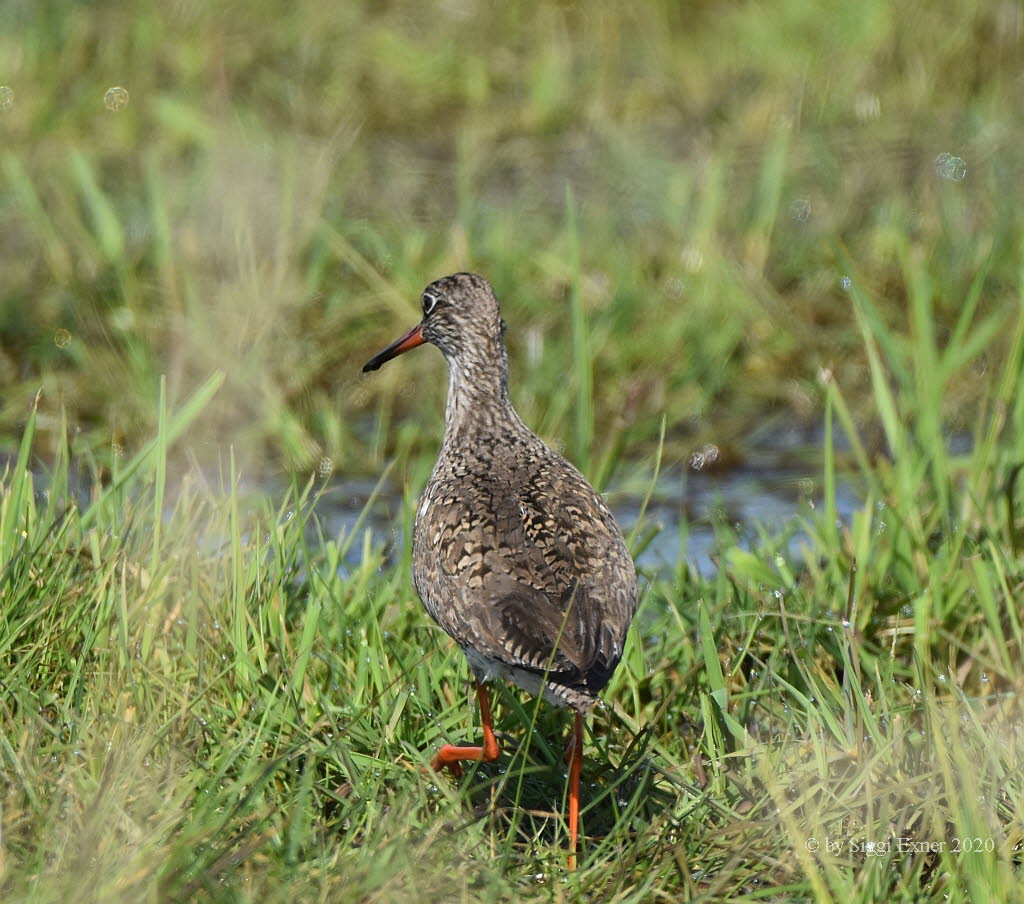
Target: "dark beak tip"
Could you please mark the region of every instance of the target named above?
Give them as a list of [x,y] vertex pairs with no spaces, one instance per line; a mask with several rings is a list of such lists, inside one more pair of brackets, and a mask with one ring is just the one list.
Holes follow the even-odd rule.
[[422,344],[426,341],[422,334],[423,324],[421,323],[369,360],[362,368],[363,373],[378,370],[384,363],[405,352]]

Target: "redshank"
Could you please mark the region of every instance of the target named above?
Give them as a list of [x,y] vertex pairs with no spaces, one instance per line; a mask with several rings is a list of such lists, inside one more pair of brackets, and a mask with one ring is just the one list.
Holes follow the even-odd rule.
[[605,502],[573,465],[547,447],[524,423],[510,402],[503,320],[492,287],[478,274],[458,273],[432,282],[422,294],[423,319],[416,327],[369,360],[362,371],[373,371],[389,360],[426,342],[436,345],[448,360],[449,378],[443,445],[414,517],[413,582],[427,612],[462,648],[476,681],[484,737],[481,746],[442,746],[430,763],[436,771],[447,766],[458,775],[461,760],[493,761],[499,756],[485,683],[500,677],[552,703],[575,710],[572,738],[566,755],[569,762],[569,870],[575,869],[584,719],[619,663],[637,602],[636,573],[623,536]]

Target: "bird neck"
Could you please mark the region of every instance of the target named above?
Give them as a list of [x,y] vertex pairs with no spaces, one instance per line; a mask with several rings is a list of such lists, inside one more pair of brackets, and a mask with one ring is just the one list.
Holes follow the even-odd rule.
[[508,361],[504,343],[498,339],[485,349],[463,350],[448,357],[449,383],[445,419],[446,423],[445,434],[446,441],[467,431],[491,428],[505,421],[522,423],[512,405],[508,390]]

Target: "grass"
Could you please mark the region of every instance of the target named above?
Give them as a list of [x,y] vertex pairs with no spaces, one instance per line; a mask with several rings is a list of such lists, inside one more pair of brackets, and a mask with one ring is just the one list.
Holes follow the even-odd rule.
[[[475,720],[461,655],[423,615],[411,589],[407,548],[392,565],[371,533],[325,536],[316,512],[330,475],[316,475],[279,501],[243,492],[232,456],[216,479],[192,469],[168,492],[169,454],[222,386],[217,375],[178,410],[158,409],[155,439],[105,481],[95,472],[87,499],[77,499],[65,454],[44,480],[30,471],[37,416],[31,413],[17,460],[5,470],[0,521],[3,797],[0,889],[15,900],[409,900],[688,900],[1009,901],[1019,897],[1024,799],[1020,703],[1024,577],[1015,473],[1024,453],[1024,305],[1003,319],[1011,351],[977,415],[972,449],[953,456],[933,415],[936,403],[992,330],[968,315],[957,346],[939,346],[921,325],[930,303],[927,281],[908,260],[908,293],[918,299],[906,333],[886,330],[869,293],[854,279],[851,288],[891,457],[873,460],[859,443],[848,404],[835,380],[822,375],[826,433],[822,507],[805,510],[803,560],[786,558],[787,537],[769,534],[750,552],[722,525],[717,575],[705,579],[685,568],[644,576],[644,600],[623,661],[591,723],[586,749],[581,870],[564,873],[565,715],[506,688],[499,689],[495,720],[505,742],[503,758],[456,781],[420,773],[437,744],[474,736]],[[835,521],[835,426],[845,426],[866,495],[849,524]],[[360,565],[345,567],[346,546],[363,543]],[[398,516],[408,537],[415,491]]]
[[[979,273],[975,301],[985,315],[1013,307],[1023,221],[1016,198],[1024,137],[1018,107],[1015,18],[998,6],[933,5],[896,11],[879,0],[824,14],[796,0],[771,5],[647,3],[635,11],[511,3],[494,10],[457,5],[347,3],[343,9],[260,0],[243,8],[100,3],[72,11],[59,3],[23,5],[0,40],[1,80],[15,93],[1,116],[0,223],[3,227],[0,381],[0,443],[15,446],[32,398],[44,387],[38,443],[50,455],[61,441],[60,410],[66,411],[72,436],[108,468],[112,438],[132,449],[153,435],[163,374],[168,402],[178,404],[214,370],[224,370],[226,383],[193,432],[215,446],[229,436],[246,471],[310,469],[327,455],[340,473],[378,473],[398,447],[427,453],[438,428],[444,386],[429,355],[398,373],[366,381],[357,366],[416,317],[418,293],[429,280],[462,267],[487,273],[505,304],[517,396],[528,420],[577,456],[601,458],[620,447],[649,458],[664,414],[669,461],[712,441],[737,458],[754,423],[814,421],[817,371],[833,369],[859,415],[872,404],[867,362],[841,281],[856,266],[891,328],[907,305],[899,249],[924,258],[934,286],[933,315],[940,340],[948,336]],[[944,403],[951,424],[965,430],[988,382],[982,372],[967,369]],[[417,400],[417,429],[391,429],[414,411],[407,380],[430,386]],[[940,153],[965,160],[962,182],[937,174]],[[128,104],[113,111],[103,101],[113,85],[128,91]],[[590,395],[597,432],[592,451],[585,446]],[[592,354],[601,372],[579,366],[579,354]]]
[[[679,900],[968,901],[1020,899],[1024,831],[1020,695],[1024,646],[1024,301],[1020,208],[1019,23],[1008,6],[899,8],[873,0],[827,15],[799,3],[574,8],[570,5],[279,4],[254,6],[22,4],[0,38],[0,125],[0,383],[0,624],[0,898],[29,901],[675,901]],[[408,541],[412,514],[439,440],[444,386],[439,359],[426,351],[365,380],[357,365],[414,320],[418,292],[429,279],[462,267],[486,272],[504,300],[517,404],[529,423],[568,451],[598,485],[648,488],[706,441],[741,462],[753,425],[821,430],[814,489],[798,523],[760,526],[755,542],[722,519],[713,577],[680,565],[642,575],[643,602],[622,663],[588,727],[580,871],[565,874],[565,715],[505,687],[495,693],[503,757],[456,780],[420,774],[438,744],[476,737],[476,717],[462,656],[422,612],[410,582]],[[389,536],[325,528],[331,474],[369,473],[404,491]],[[863,504],[840,523],[837,484],[854,480]],[[644,518],[631,534],[635,552],[657,527]],[[127,107],[102,106],[113,85],[129,90]],[[968,170],[936,168],[941,152],[964,158]],[[281,494],[261,488],[280,473],[297,476]]]

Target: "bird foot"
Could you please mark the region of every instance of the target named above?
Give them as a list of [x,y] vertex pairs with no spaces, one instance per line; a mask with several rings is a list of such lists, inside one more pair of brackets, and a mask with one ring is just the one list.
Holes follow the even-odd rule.
[[475,761],[492,762],[498,758],[500,750],[495,738],[486,738],[483,746],[466,746],[444,745],[431,760],[430,769],[435,772],[439,772],[447,767],[455,778],[461,778],[463,772],[460,761]]

